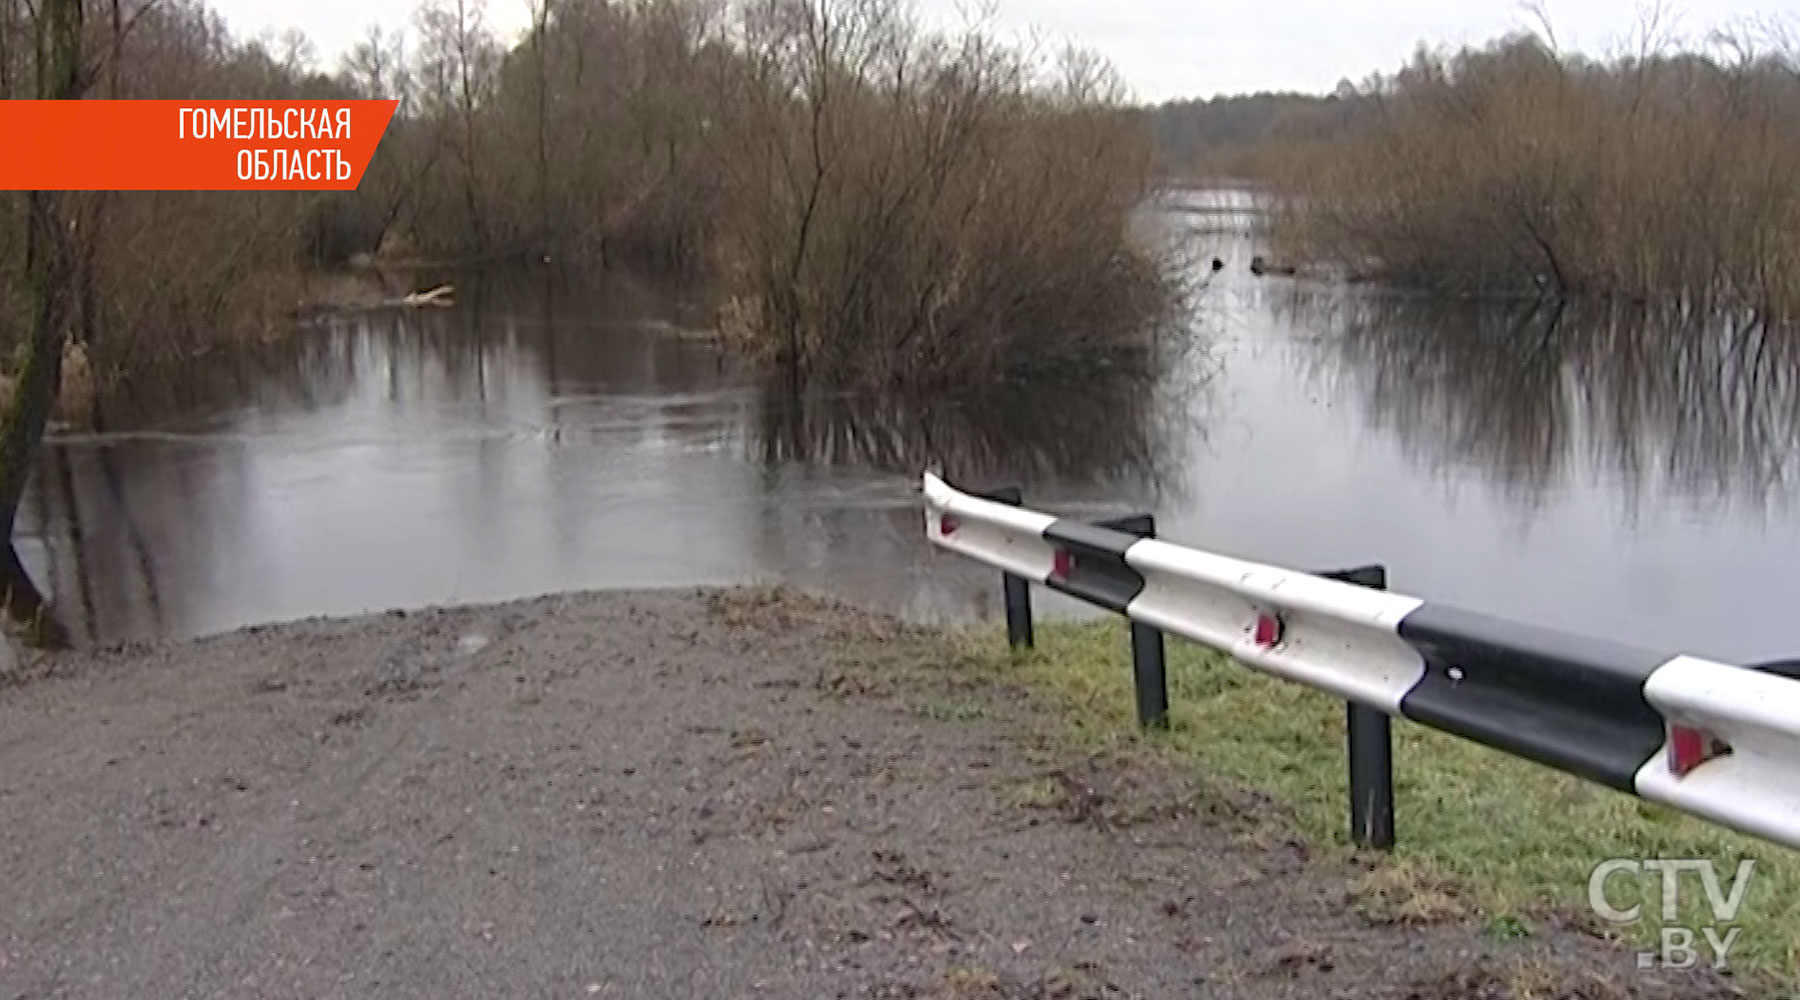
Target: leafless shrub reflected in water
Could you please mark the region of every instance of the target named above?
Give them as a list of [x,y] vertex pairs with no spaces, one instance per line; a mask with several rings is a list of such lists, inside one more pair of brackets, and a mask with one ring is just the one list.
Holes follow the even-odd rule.
[[1169,496],[1182,479],[1183,450],[1201,433],[1191,399],[1205,387],[1129,373],[1099,373],[1084,378],[997,383],[986,391],[958,397],[868,394],[791,396],[783,386],[771,386],[763,400],[758,446],[765,462],[863,466],[913,475],[932,467],[955,482],[969,485],[1055,482],[1110,489],[1129,496]]
[[1509,309],[1386,297],[1301,295],[1279,306],[1295,320],[1324,330],[1311,363],[1315,377],[1349,379],[1349,398],[1362,398],[1368,422],[1393,434],[1412,460],[1440,472],[1479,469],[1516,502],[1535,510],[1555,491],[1588,476],[1617,484],[1629,516],[1666,498],[1700,511],[1725,507],[1763,514],[1788,502],[1800,470],[1800,329],[1707,314],[1641,307],[1528,304]]

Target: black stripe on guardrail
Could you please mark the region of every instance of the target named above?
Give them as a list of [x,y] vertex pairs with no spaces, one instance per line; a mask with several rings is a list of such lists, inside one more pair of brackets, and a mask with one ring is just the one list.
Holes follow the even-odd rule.
[[1664,739],[1662,718],[1643,695],[1645,681],[1668,657],[1612,643],[1524,625],[1450,607],[1424,604],[1401,621],[1398,634],[1418,650],[1428,666],[1424,677],[1401,700],[1402,716],[1630,793],[1636,773],[1661,747]]
[[1800,658],[1780,661],[1772,661],[1752,665],[1750,669],[1791,679],[1800,680]]
[[1144,588],[1144,578],[1124,560],[1125,552],[1140,539],[1132,534],[1071,519],[1057,519],[1043,531],[1043,537],[1068,555],[1066,567],[1059,566],[1046,581],[1048,587],[1121,614],[1125,614],[1130,603]]

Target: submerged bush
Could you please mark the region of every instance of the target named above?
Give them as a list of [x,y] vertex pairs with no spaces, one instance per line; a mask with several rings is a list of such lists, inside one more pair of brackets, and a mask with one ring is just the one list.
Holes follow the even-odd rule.
[[1739,46],[1731,59],[1694,53],[1644,54],[1605,65],[1559,54],[1535,38],[1518,38],[1448,57],[1421,54],[1401,73],[1357,88],[1344,109],[1354,125],[1295,159],[1281,177],[1289,196],[1286,236],[1300,251],[1373,276],[1436,290],[1484,295],[1600,295],[1753,310],[1790,317],[1800,313],[1800,69],[1792,58]]
[[370,214],[410,233],[427,256],[630,260],[714,282],[724,304],[720,324],[733,344],[800,382],[830,386],[965,383],[1000,371],[1090,366],[1140,349],[1175,301],[1173,271],[1158,254],[1132,241],[1126,227],[1148,189],[1152,157],[1149,127],[1098,62],[1072,54],[1054,63],[999,45],[976,30],[944,37],[918,28],[908,0],[635,0],[534,6],[535,22],[516,47],[502,51],[485,30],[478,0],[426,0],[418,19],[424,44],[409,61],[372,37],[353,61],[364,92],[401,96],[401,113],[341,229]]
[[728,123],[729,219],[719,258],[729,299],[726,333],[798,379],[837,385],[935,384],[1033,369],[1083,367],[1141,349],[1177,299],[1172,269],[1154,250],[1133,241],[1128,224],[1147,191],[1151,146],[1105,70],[1081,56],[1067,55],[1044,83],[1044,65],[974,33],[951,39],[919,33],[902,4],[888,0],[757,0],[743,11],[746,108]]

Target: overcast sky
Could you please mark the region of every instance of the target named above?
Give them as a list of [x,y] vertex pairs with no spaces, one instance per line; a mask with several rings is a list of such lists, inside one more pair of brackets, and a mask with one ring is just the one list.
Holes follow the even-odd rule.
[[[1139,97],[1147,100],[1271,89],[1329,90],[1339,81],[1397,67],[1421,41],[1436,44],[1478,43],[1532,23],[1518,0],[1087,0],[988,0],[995,9],[991,22],[998,31],[1016,38],[1034,34],[1049,42],[1075,41],[1100,52],[1118,67]],[[295,26],[308,34],[328,63],[357,39],[371,21],[394,27],[406,23],[416,0],[211,0],[236,33],[246,36]],[[1646,5],[1640,0],[1549,0],[1548,6],[1562,45],[1601,54],[1631,37]],[[1690,0],[1669,6],[1679,12],[1673,23],[1687,37],[1701,36],[1713,28],[1754,17],[1800,20],[1800,0]],[[526,24],[527,0],[489,0],[490,22],[510,32]],[[969,0],[915,0],[932,19],[954,20]]]

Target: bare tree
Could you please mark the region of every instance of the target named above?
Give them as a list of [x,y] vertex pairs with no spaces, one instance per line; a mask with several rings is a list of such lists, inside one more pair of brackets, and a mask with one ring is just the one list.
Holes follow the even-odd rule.
[[532,31],[532,47],[535,90],[535,126],[538,204],[538,243],[545,250],[551,245],[550,160],[548,136],[549,70],[548,28],[552,16],[553,0],[528,0],[531,9]]
[[342,57],[339,71],[368,99],[391,99],[394,95],[394,78],[397,58],[393,46],[378,23],[371,23],[362,39],[358,42]]
[[420,56],[422,73],[428,90],[429,113],[457,123],[456,152],[461,174],[461,198],[475,249],[491,247],[489,228],[481,193],[484,176],[479,114],[485,106],[497,62],[493,41],[484,28],[484,0],[436,0],[420,8],[417,17],[423,47]]
[[18,44],[14,37],[20,32],[19,9],[22,5],[22,0],[0,0],[0,100],[14,97],[13,83],[15,73],[14,62],[17,57]]
[[477,191],[481,182],[480,161],[476,124],[478,80],[484,81],[489,68],[490,44],[482,24],[483,0],[454,0],[456,20],[455,51],[461,101],[460,111],[463,125],[464,191],[478,247],[488,245],[488,234]]
[[[14,618],[36,624],[38,641],[56,645],[66,640],[61,629],[51,624],[44,601],[24,569],[12,540],[19,509],[60,383],[64,348],[74,307],[73,292],[78,253],[74,243],[66,194],[33,190],[27,194],[26,278],[28,337],[13,394],[0,418],[0,528],[7,542],[0,554],[0,578],[6,588],[7,608]],[[36,51],[36,96],[48,100],[79,100],[87,86],[82,73],[83,0],[40,0],[34,35]]]

